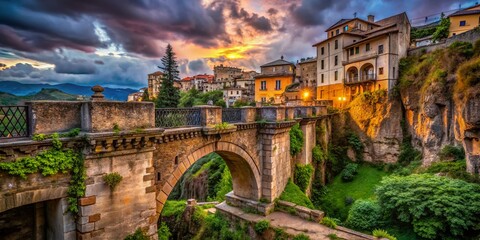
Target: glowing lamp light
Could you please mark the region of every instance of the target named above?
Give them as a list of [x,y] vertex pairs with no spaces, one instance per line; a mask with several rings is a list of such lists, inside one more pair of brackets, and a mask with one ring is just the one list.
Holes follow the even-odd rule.
[[309,92],[307,91],[306,90],[303,94],[304,99],[307,99],[309,96]]

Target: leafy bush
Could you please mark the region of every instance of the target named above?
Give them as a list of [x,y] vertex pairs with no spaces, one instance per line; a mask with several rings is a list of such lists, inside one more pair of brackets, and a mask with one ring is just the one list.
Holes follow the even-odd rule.
[[270,221],[268,220],[262,220],[258,222],[257,222],[254,227],[255,231],[260,234],[263,234],[270,226]]
[[365,200],[356,200],[352,206],[349,211],[346,223],[348,226],[358,230],[371,230],[379,226],[381,221],[382,215],[380,205],[376,202]]
[[129,235],[125,237],[125,240],[149,240],[149,238],[139,227],[134,233]]
[[310,240],[310,237],[302,233],[300,234],[299,234],[294,237],[293,236],[293,240]]
[[374,229],[372,233],[374,237],[381,238],[386,238],[390,240],[396,240],[396,238],[388,233],[387,231],[379,229]]
[[111,189],[113,191],[123,178],[118,172],[112,172],[114,173],[110,173],[103,176],[103,179],[105,182]]
[[432,35],[432,41],[436,42],[439,40],[447,38],[449,34],[450,20],[449,18],[445,18],[442,16],[441,20],[435,31]]
[[439,154],[439,156],[441,161],[456,161],[461,160],[465,158],[465,153],[462,147],[460,147],[449,145],[447,145],[443,147]]
[[323,217],[321,221],[319,222],[322,224],[330,228],[335,229],[337,226],[337,224],[335,220],[329,217]]
[[349,163],[349,165],[348,163],[343,171],[342,169],[341,176],[342,180],[346,182],[352,181],[357,173],[358,168],[358,164],[353,163]]
[[181,215],[184,211],[186,207],[186,201],[181,201],[183,200],[177,201],[171,200],[167,200],[165,204],[161,213],[161,216],[164,217],[169,217],[173,216],[177,217]]
[[299,124],[298,123],[294,125],[293,125],[289,132],[290,138],[290,152],[291,156],[294,156],[301,152],[303,146],[304,140],[304,136]]
[[459,180],[426,174],[415,174],[404,177],[398,176],[387,177],[383,179],[379,187],[375,191],[382,210],[383,209],[397,219],[403,222],[412,224],[414,232],[423,238],[432,239],[457,238],[466,232],[475,228],[480,224],[480,185],[469,183]]
[[299,187],[289,179],[285,188],[280,197],[280,200],[282,200],[294,203],[298,205],[313,209],[314,209],[314,205],[311,201]]
[[158,240],[168,240],[172,235],[168,227],[165,223],[166,222],[162,222],[159,229],[158,230],[157,235],[158,233]]
[[325,161],[326,157],[325,153],[322,150],[320,146],[316,145],[312,150],[312,157],[313,161],[319,164],[323,163]]
[[305,193],[307,189],[310,184],[311,179],[314,169],[311,164],[304,165],[300,164],[296,164],[295,168],[294,179],[295,184],[299,187],[301,191]]

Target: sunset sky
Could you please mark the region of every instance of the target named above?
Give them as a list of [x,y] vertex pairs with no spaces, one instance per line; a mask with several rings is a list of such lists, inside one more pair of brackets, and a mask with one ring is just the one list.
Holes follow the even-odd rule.
[[458,8],[460,3],[464,7],[472,6],[476,1],[428,0],[409,1],[403,0],[267,0],[262,1],[244,0],[132,0],[125,1],[113,0],[0,0],[0,80],[10,80],[28,83],[72,83],[89,86],[95,84],[114,87],[140,88],[147,85],[146,74],[156,71],[167,43],[171,43],[176,53],[182,77],[202,73],[212,73],[213,66],[220,64],[236,66],[248,70],[259,70],[260,65],[284,55],[287,60],[294,62],[303,57],[315,57],[315,50],[311,45],[325,38],[324,29],[342,18],[352,18],[355,11],[361,19],[372,13],[377,21],[391,15],[406,11],[413,24],[418,24],[427,16]]

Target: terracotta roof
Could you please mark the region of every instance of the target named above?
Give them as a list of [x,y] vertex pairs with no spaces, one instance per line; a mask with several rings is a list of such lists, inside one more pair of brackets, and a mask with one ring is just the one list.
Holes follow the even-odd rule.
[[159,76],[163,75],[163,72],[159,71],[156,71],[156,72],[148,74],[148,75]]
[[294,65],[293,63],[283,60],[283,56],[282,58],[265,64],[260,66],[261,67],[277,66],[286,65]]
[[480,10],[470,10],[473,8],[480,6],[480,4],[476,4],[478,5],[475,5],[471,7],[464,9],[458,11],[453,13],[450,15],[449,16],[449,17],[456,16],[468,15],[475,14],[480,14]]

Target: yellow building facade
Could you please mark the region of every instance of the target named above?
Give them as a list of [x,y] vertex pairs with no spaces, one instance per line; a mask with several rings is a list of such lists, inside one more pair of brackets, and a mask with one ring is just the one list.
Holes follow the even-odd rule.
[[292,84],[295,76],[295,65],[287,61],[283,60],[283,55],[282,58],[278,60],[265,64],[261,66],[261,73],[255,77],[255,101],[258,102],[278,104],[282,104],[284,101],[284,95],[285,89],[288,85]]
[[475,6],[461,10],[449,15],[450,22],[449,33],[449,37],[450,37],[472,30],[480,25],[480,5],[475,5]]

